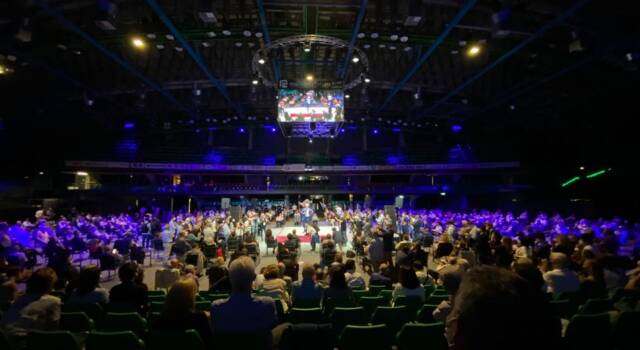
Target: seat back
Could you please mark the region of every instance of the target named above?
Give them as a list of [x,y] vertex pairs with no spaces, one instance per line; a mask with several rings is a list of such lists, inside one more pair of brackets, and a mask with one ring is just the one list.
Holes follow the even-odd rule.
[[364,290],[352,289],[352,293],[357,304],[360,299],[361,298],[365,296],[369,296],[369,292],[368,290]]
[[432,294],[426,301],[427,304],[433,304],[437,305],[441,303],[442,301],[450,299],[449,298],[449,296],[444,294]]
[[398,350],[413,350],[424,349],[424,344],[429,344],[429,349],[438,350],[448,350],[448,345],[444,335],[445,331],[443,323],[431,323],[427,324],[419,323],[406,323],[400,330],[397,335],[396,342]]
[[81,350],[80,346],[70,331],[33,331],[29,331],[26,338],[27,348],[30,349],[65,350]]
[[392,300],[392,295],[393,291],[388,289],[384,289],[380,291],[378,295],[384,298],[386,304],[390,305]]
[[623,350],[628,350],[637,349],[640,343],[640,311],[627,311],[620,313],[619,317],[614,325],[613,332],[613,340],[618,349]]
[[322,304],[323,311],[326,315],[330,315],[334,308],[339,307],[344,307],[346,308],[355,306],[355,304],[352,300],[348,299],[343,299],[325,298],[323,301],[323,306]]
[[602,298],[604,299],[588,299],[585,304],[580,306],[577,311],[578,314],[593,314],[605,312],[613,310],[613,304],[611,300]]
[[408,320],[411,321],[415,320],[416,315],[424,303],[420,297],[416,297],[398,296],[394,301],[394,306],[406,306],[407,312]]
[[121,332],[91,332],[87,338],[85,345],[86,350],[111,350],[115,349],[138,350],[144,350],[144,342],[131,331],[123,331]]
[[193,328],[185,331],[152,331],[149,336],[148,343],[148,349],[159,350],[173,350],[178,349],[201,350],[205,350],[205,346],[199,334]]
[[377,307],[382,306],[389,306],[386,302],[384,298],[380,296],[376,296],[374,297],[361,297],[359,301],[359,305],[365,309],[367,317],[367,319],[370,319],[373,313]]
[[318,307],[314,308],[298,308],[294,307],[289,310],[288,317],[288,321],[294,324],[303,323],[315,323],[317,324],[322,323],[327,321],[323,316],[322,309]]
[[347,325],[365,325],[368,321],[364,307],[335,307],[330,315],[330,320],[333,326],[335,336],[341,334],[343,328]]
[[597,349],[602,350],[611,349],[611,344],[610,340],[611,334],[611,328],[610,317],[608,313],[574,315],[571,319],[565,331],[565,339],[569,349],[581,350],[586,349]]
[[417,313],[415,321],[421,323],[431,323],[435,322],[433,315],[434,310],[438,307],[438,305],[428,304],[424,304]]
[[99,304],[75,304],[65,303],[62,308],[62,312],[70,313],[81,312],[91,319],[95,323],[96,327],[100,327],[104,318],[105,313],[103,307]]
[[381,290],[385,289],[385,286],[375,285],[370,285],[368,290],[370,296],[378,296]]
[[89,332],[95,330],[95,325],[94,321],[87,316],[84,312],[62,312],[60,318],[59,329],[68,331],[76,333],[83,332]]
[[102,329],[104,331],[113,332],[128,331],[132,331],[140,338],[145,339],[148,328],[146,320],[140,316],[140,314],[134,312],[128,313],[113,313],[109,312],[105,317],[104,323]]
[[195,306],[196,310],[203,311],[211,311],[212,302],[207,300],[203,300],[205,301],[197,301],[195,302]]
[[338,343],[340,350],[357,350],[361,349],[374,350],[390,350],[390,343],[388,338],[384,337],[380,337],[380,335],[388,333],[386,325],[382,324],[377,325],[364,326],[352,325],[348,325],[345,327],[340,335]]
[[295,324],[291,325],[285,329],[282,335],[279,347],[280,350],[297,350],[301,349],[308,350],[334,350],[334,344],[332,336],[332,329],[331,324],[312,324],[306,323],[304,324]]
[[371,324],[385,324],[387,327],[387,331],[386,338],[395,343],[395,335],[400,329],[408,320],[407,311],[405,306],[398,306],[394,307],[384,306],[380,306],[375,309],[371,318]]
[[321,303],[321,299],[305,299],[295,298],[293,302],[293,307],[298,308],[315,308],[320,307]]

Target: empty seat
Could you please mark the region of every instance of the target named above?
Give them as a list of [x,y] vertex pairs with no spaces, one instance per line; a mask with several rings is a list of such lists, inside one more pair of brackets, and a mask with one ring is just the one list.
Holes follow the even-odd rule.
[[[416,350],[428,348],[434,350],[447,350],[448,346],[444,333],[445,332],[443,323],[431,323],[427,324],[419,323],[407,323],[399,331],[396,338],[396,342],[398,350]],[[428,347],[424,345],[428,343]]]
[[421,323],[431,323],[435,322],[433,315],[434,310],[438,307],[438,305],[428,304],[424,304],[417,313],[415,321]]
[[432,294],[426,301],[426,304],[430,304],[437,305],[441,303],[442,301],[450,299],[448,295],[440,294],[435,294],[437,295]]
[[200,350],[204,350],[205,346],[199,334],[195,330],[191,329],[182,332],[152,331],[149,336],[148,345],[148,349],[157,350],[174,350],[179,349]]
[[613,304],[611,300],[607,299],[588,299],[585,304],[580,306],[577,311],[578,314],[593,314],[605,312],[613,310]]
[[408,320],[411,321],[415,320],[416,315],[424,303],[420,297],[414,297],[398,296],[394,301],[394,306],[406,306]]
[[55,350],[81,350],[81,347],[70,331],[29,331],[26,338],[27,348],[36,350],[40,349]]
[[131,331],[139,337],[144,339],[148,329],[146,320],[142,318],[139,314],[134,312],[135,313],[107,313],[102,329],[104,331],[110,332]]
[[608,313],[600,313],[598,314],[576,315],[572,317],[567,327],[565,334],[565,339],[569,350],[574,350],[595,349],[602,350],[611,349],[611,344],[610,340],[611,330],[610,317]]
[[164,309],[165,302],[152,302],[150,303],[149,312],[162,312]]
[[290,309],[288,316],[288,321],[294,324],[301,323],[320,323],[325,322],[325,318],[323,316],[322,309],[318,307],[319,308],[294,308]]
[[111,350],[115,349],[138,350],[144,350],[144,342],[131,331],[123,331],[121,332],[94,332],[90,333],[86,341],[86,350]]
[[352,293],[357,304],[358,300],[359,301],[361,297],[369,295],[369,291],[365,290],[354,290],[356,289],[352,290]]
[[378,306],[389,306],[385,302],[384,298],[380,296],[377,296],[373,297],[361,297],[359,301],[359,305],[365,309],[367,317],[367,319],[370,319],[373,313]]
[[321,306],[321,300],[319,299],[305,299],[295,298],[293,302],[293,307],[300,308],[317,308]]
[[335,307],[330,316],[330,320],[333,326],[335,336],[341,334],[343,328],[347,325],[363,325],[367,324],[368,318],[367,320],[365,308],[361,307],[350,307],[352,308]]
[[382,289],[378,295],[384,298],[387,305],[391,305],[393,291],[388,289]]
[[331,314],[331,313],[335,307],[340,307],[347,308],[356,306],[353,300],[349,299],[341,299],[325,298],[323,301],[323,306],[322,304],[323,311],[327,316]]
[[620,314],[613,328],[613,341],[617,348],[621,350],[627,350],[638,349],[640,342],[640,311],[625,311]]
[[380,337],[381,334],[387,334],[387,327],[383,324],[378,325],[363,326],[353,325],[347,325],[342,332],[339,338],[338,344],[340,350],[357,350],[361,349],[374,350],[386,350],[390,349],[390,341],[385,337]]
[[59,328],[60,330],[64,330],[76,333],[83,332],[89,332],[95,330],[95,325],[94,321],[89,318],[84,312],[62,312],[61,314]]
[[405,306],[391,307],[385,306],[381,306],[376,308],[371,318],[371,324],[385,324],[387,327],[387,332],[386,337],[390,342],[395,342],[395,336],[402,326],[406,323],[408,318]]
[[100,326],[103,320],[105,313],[103,307],[99,304],[73,304],[65,303],[62,308],[62,312],[81,312],[85,313],[88,317],[94,321],[96,328]]
[[385,286],[375,285],[370,285],[368,291],[370,296],[378,296],[380,292],[386,288]]

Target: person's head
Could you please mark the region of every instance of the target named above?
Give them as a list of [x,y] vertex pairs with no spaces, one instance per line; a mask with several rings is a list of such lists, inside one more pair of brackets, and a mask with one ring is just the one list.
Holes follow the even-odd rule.
[[194,310],[198,286],[193,278],[183,278],[174,283],[167,294],[165,305],[165,311],[167,316],[172,317],[186,314]]
[[445,289],[451,296],[455,296],[458,290],[463,277],[463,273],[459,271],[448,272],[444,273],[441,277],[442,284]]
[[136,277],[138,273],[138,269],[137,264],[136,264],[132,262],[129,262],[124,264],[119,268],[118,272],[118,276],[121,282],[133,282]]
[[379,270],[380,274],[384,274],[383,275],[387,273],[389,269],[388,265],[385,263],[383,263],[379,265]]
[[348,259],[345,264],[344,267],[346,272],[348,272],[352,273],[356,271],[356,265],[355,260],[351,259]]
[[94,265],[90,265],[83,268],[80,273],[78,278],[77,285],[77,290],[78,294],[83,295],[88,293],[94,290],[98,287],[100,280],[100,271],[98,267]]
[[171,259],[168,264],[171,269],[179,269],[180,267],[180,263],[178,259]]
[[340,263],[341,265],[344,261],[344,256],[343,252],[336,252],[335,256],[334,261]]
[[251,290],[253,282],[255,278],[255,263],[249,256],[241,256],[232,261],[229,267],[229,277],[233,293],[249,293]]
[[538,291],[541,291],[544,284],[544,280],[541,272],[533,262],[530,258],[520,258],[512,264],[512,270],[531,285],[532,288]]
[[302,272],[302,276],[304,280],[312,280],[314,277],[316,273],[315,269],[312,264],[308,263],[304,263],[303,265]]
[[568,265],[569,261],[567,256],[563,253],[556,252],[552,252],[549,257],[551,265],[554,269],[563,269],[568,267]]
[[[514,344],[519,344],[519,347],[528,350],[547,348],[558,348],[560,337],[560,327],[559,320],[555,319],[543,299],[539,297],[539,293],[533,290],[527,282],[512,271],[495,267],[482,266],[469,270],[463,277],[453,305],[452,315],[453,323],[451,329],[455,330],[454,338],[457,348],[465,350],[478,350],[491,349],[502,350],[513,349]],[[501,336],[490,336],[496,329],[500,330]],[[530,334],[537,334],[531,338]]]
[[288,240],[292,240],[294,238],[293,235],[294,234],[289,233],[288,235],[287,233],[287,238]]
[[420,271],[420,272],[424,271],[424,267],[423,263],[417,260],[413,262],[413,268],[416,272]]
[[412,268],[405,267],[401,267],[399,273],[399,282],[402,287],[409,289],[414,289],[419,287],[420,285],[419,281],[415,272]]
[[26,292],[28,294],[41,294],[39,295],[47,294],[51,292],[57,280],[57,273],[52,269],[47,267],[36,270],[30,277],[27,281]]
[[449,243],[449,236],[446,234],[442,234],[439,238],[439,243]]
[[347,285],[344,273],[344,266],[341,264],[335,263],[330,266],[329,271],[329,286],[332,288],[348,288]]

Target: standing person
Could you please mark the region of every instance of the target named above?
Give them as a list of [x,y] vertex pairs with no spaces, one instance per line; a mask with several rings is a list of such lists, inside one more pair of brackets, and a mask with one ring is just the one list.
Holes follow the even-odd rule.
[[306,226],[306,232],[311,238],[311,243],[310,241],[311,247],[311,251],[315,251],[316,249],[317,244],[320,243],[320,237],[318,231],[310,224]]
[[373,240],[366,248],[368,259],[373,267],[374,272],[378,272],[380,270],[380,266],[385,260],[384,247],[384,243],[381,234],[375,230],[375,235]]
[[243,256],[234,260],[230,265],[229,274],[232,290],[231,296],[227,299],[220,299],[213,302],[211,311],[211,315],[214,337],[218,341],[234,342],[234,339],[230,339],[225,335],[232,334],[251,333],[260,338],[264,346],[260,349],[272,349],[271,329],[275,326],[277,321],[275,305],[273,299],[269,297],[251,296],[253,282],[256,277],[255,270],[255,264],[251,258]]
[[394,233],[392,229],[387,228],[382,231],[383,248],[384,254],[384,260],[389,266],[389,267],[393,268],[394,264],[393,262],[392,253],[395,247],[394,240]]
[[580,281],[577,274],[568,268],[569,262],[568,256],[563,253],[555,252],[550,254],[550,262],[553,269],[543,274],[543,276],[549,292],[555,295],[565,292],[576,292],[580,290]]

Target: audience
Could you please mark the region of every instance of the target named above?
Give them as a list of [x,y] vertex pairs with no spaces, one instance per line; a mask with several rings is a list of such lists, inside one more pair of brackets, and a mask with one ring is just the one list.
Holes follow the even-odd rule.
[[137,264],[130,262],[121,266],[118,271],[118,275],[121,283],[111,288],[109,295],[109,299],[111,303],[125,304],[134,307],[141,313],[146,308],[147,302],[147,287],[135,282],[139,274]]
[[345,278],[348,286],[352,289],[365,289],[365,281],[360,273],[356,272],[356,267],[355,260],[349,258],[344,265],[345,273]]
[[329,286],[324,290],[323,299],[323,305],[325,305],[328,299],[334,300],[349,301],[353,301],[354,299],[352,291],[348,286],[346,281],[345,276],[344,266],[338,263],[333,263],[329,268]]
[[547,291],[556,295],[567,292],[577,292],[580,288],[580,281],[577,274],[568,268],[569,262],[566,254],[559,252],[553,252],[550,256],[550,261],[552,270],[546,272],[543,276],[544,280],[547,285]]
[[82,269],[77,280],[69,284],[72,288],[68,288],[68,294],[69,296],[66,302],[70,304],[101,304],[103,306],[109,302],[109,293],[104,289],[100,287],[100,271],[98,267],[94,266],[87,266]]
[[313,266],[309,263],[305,263],[302,270],[302,280],[293,282],[293,286],[291,298],[292,300],[292,304],[295,305],[296,301],[310,301],[321,300],[322,296],[323,290],[320,286],[316,284],[315,280],[316,272]]
[[418,297],[423,303],[425,300],[425,292],[424,288],[420,283],[417,276],[415,271],[411,267],[405,266],[401,266],[399,272],[399,283],[396,284],[393,290],[392,297],[394,301],[400,296],[411,297]]

